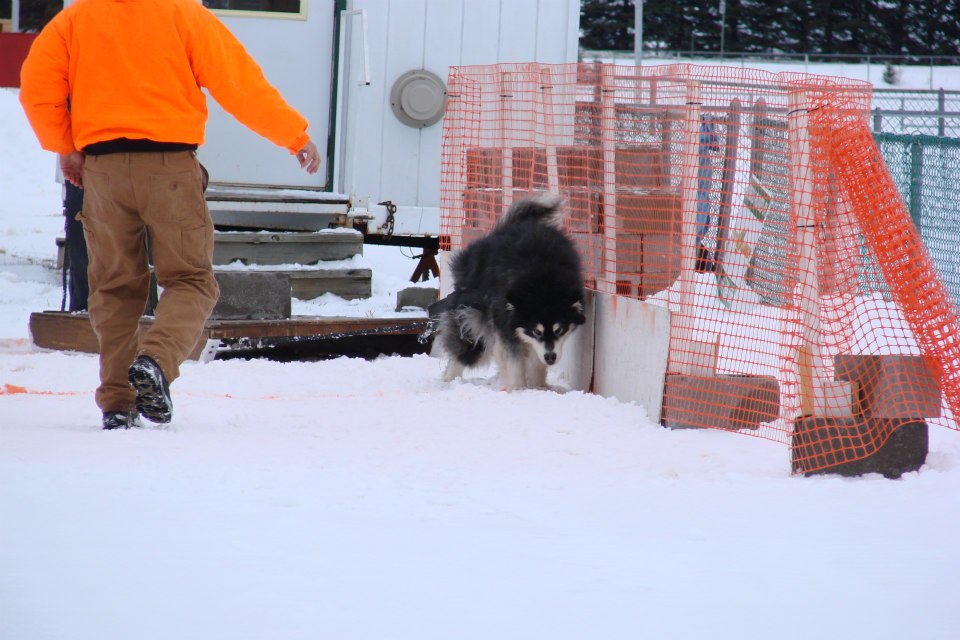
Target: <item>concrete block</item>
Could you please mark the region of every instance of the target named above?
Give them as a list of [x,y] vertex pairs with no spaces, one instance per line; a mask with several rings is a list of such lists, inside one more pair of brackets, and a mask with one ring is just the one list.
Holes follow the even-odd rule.
[[606,275],[604,269],[604,250],[603,246],[604,236],[598,233],[578,232],[571,232],[570,235],[581,257],[581,265],[586,279],[595,282],[605,279]]
[[228,320],[270,320],[291,318],[291,288],[290,279],[285,274],[253,271],[214,272],[220,289],[220,297],[211,315],[211,319]]
[[850,381],[830,380],[822,380],[822,386],[815,386],[813,390],[813,412],[816,417],[838,419],[846,419],[854,417],[854,408],[859,402],[859,388],[858,383]]
[[618,189],[653,189],[661,186],[665,183],[662,158],[664,154],[661,145],[657,144],[638,144],[627,147],[617,147],[615,154],[616,185]]
[[858,406],[854,406],[854,413],[871,418],[924,419],[940,416],[941,401],[938,383],[934,375],[920,356],[888,355],[855,355],[843,354],[835,357],[835,379],[858,383],[860,388]]
[[684,343],[684,348],[673,353],[671,364],[672,373],[682,374],[694,377],[709,378],[716,377],[716,373],[719,349],[719,336],[715,341],[710,342],[691,340]]
[[662,234],[679,236],[681,228],[680,199],[678,193],[668,190],[662,190],[639,193],[617,193],[616,208],[619,230],[627,233]]
[[640,298],[641,282],[641,275],[638,273],[634,274],[626,273],[619,274],[615,284],[616,295],[625,297],[636,298]]
[[721,375],[714,377],[674,374],[668,374],[665,378],[663,409],[663,425],[669,428],[713,428],[738,430],[758,428],[760,423],[773,421],[779,417],[780,394],[777,380],[770,376],[736,375]]
[[599,192],[582,188],[563,191],[563,195],[568,212],[566,223],[567,229],[572,232],[588,232],[599,233],[601,229],[600,221],[602,213],[602,197]]
[[525,147],[514,147],[512,151],[512,188],[523,190],[545,190],[547,186],[547,165],[546,152],[545,148]]
[[463,236],[463,246],[468,245],[471,241],[492,231],[503,210],[503,196],[501,190],[484,190],[468,188],[465,192],[463,198],[464,217]]
[[818,474],[834,474],[846,476],[858,476],[869,473],[879,473],[888,478],[898,478],[904,473],[918,470],[925,462],[929,445],[928,426],[925,421],[859,417],[851,419],[802,418],[795,421],[791,446],[791,465],[793,473],[802,473],[807,476]]
[[641,274],[644,258],[643,234],[621,232],[617,231],[615,238],[615,250],[616,270],[617,274]]
[[672,286],[679,276],[679,272],[667,272],[649,271],[642,274],[639,291],[641,298],[645,298],[656,294]]
[[670,273],[676,278],[680,273],[682,254],[681,239],[679,235],[656,234],[644,234],[643,239],[643,272]]
[[331,293],[345,299],[366,299],[372,295],[372,270],[367,268],[348,268],[344,269],[310,269],[282,271],[289,278],[293,297],[299,300],[311,300],[327,293]]
[[644,298],[657,293],[672,286],[679,276],[681,271],[681,254],[680,235],[648,233],[643,236],[642,270],[643,276],[640,288],[640,296]]
[[503,160],[501,148],[488,148],[479,147],[468,149],[466,153],[467,169],[466,173],[467,183],[467,188],[481,189],[502,187],[502,174]]
[[560,146],[556,151],[559,187],[562,190],[577,188],[602,189],[603,175],[603,169],[602,150],[597,146]]
[[438,301],[439,297],[439,290],[435,288],[421,287],[409,287],[402,290],[397,293],[397,305],[396,310],[400,311],[405,308],[410,307],[416,307],[426,309],[432,304]]

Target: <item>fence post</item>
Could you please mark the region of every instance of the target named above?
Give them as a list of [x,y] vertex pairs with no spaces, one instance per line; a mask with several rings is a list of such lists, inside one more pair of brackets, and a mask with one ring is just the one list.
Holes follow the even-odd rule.
[[597,288],[600,292],[612,294],[616,292],[616,279],[617,263],[616,246],[617,228],[620,223],[617,211],[616,184],[616,84],[615,65],[603,64],[602,68],[601,85],[601,137],[600,141],[603,171],[603,244],[601,273],[598,278]]
[[[441,220],[441,235],[447,235],[450,246],[445,249],[462,246],[463,230],[466,223],[466,208],[464,203],[466,194],[468,165],[466,158],[466,135],[463,115],[465,83],[459,71],[452,71],[449,75],[446,114],[444,124],[441,168],[444,176],[449,176],[446,182],[441,177],[441,215],[449,221],[445,230]],[[444,278],[448,283],[451,278]]]
[[502,151],[501,165],[502,193],[502,207],[496,214],[495,219],[499,219],[500,215],[513,203],[513,143],[509,127],[514,126],[515,118],[513,111],[515,106],[514,98],[515,84],[512,72],[502,71],[499,76],[500,118],[498,136],[498,141]]
[[910,156],[911,164],[910,169],[909,192],[909,212],[915,226],[919,232],[921,228],[922,209],[923,165],[923,146],[919,140],[912,140],[910,147]]
[[799,246],[799,262],[798,266],[799,290],[795,296],[798,325],[797,329],[799,342],[795,343],[792,358],[798,376],[800,397],[799,402],[800,417],[815,415],[816,398],[823,394],[817,387],[822,378],[819,342],[820,321],[818,310],[819,290],[817,276],[816,231],[814,213],[810,199],[811,177],[808,116],[804,93],[793,90],[790,94],[788,114],[788,136],[790,167],[790,187],[792,191],[791,217],[796,227],[795,241]]
[[941,138],[945,136],[945,118],[943,115],[945,111],[945,90],[941,87],[938,92],[938,110],[941,115],[938,119],[938,134]]
[[822,332],[820,298],[818,228],[813,196],[813,169],[811,165],[811,137],[806,93],[803,89],[791,91],[788,114],[788,137],[790,165],[790,184],[792,192],[791,218],[796,224],[796,241],[799,249],[798,287],[795,293],[795,312],[799,323],[792,355],[799,385],[799,405],[790,408],[800,410],[800,415],[828,418],[850,418],[852,390],[847,382],[830,382],[828,374],[830,368],[822,352]]
[[544,137],[543,141],[545,149],[548,191],[554,194],[559,194],[559,184],[557,158],[557,142],[558,134],[555,123],[555,107],[553,78],[550,67],[542,67],[540,71],[540,96],[543,115]]
[[695,272],[696,252],[695,246],[696,226],[697,153],[702,109],[701,85],[699,81],[687,79],[686,84],[686,102],[684,119],[682,172],[680,184],[681,208],[681,273],[679,277],[679,301],[672,292],[670,298],[671,323],[669,373],[692,374],[697,365],[693,351],[693,340],[695,333],[695,316],[696,308],[694,304],[696,284]]

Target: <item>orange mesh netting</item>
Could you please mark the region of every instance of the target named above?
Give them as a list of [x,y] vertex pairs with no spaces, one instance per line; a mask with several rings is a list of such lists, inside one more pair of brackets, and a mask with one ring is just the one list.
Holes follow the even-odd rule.
[[[441,232],[444,249],[456,249],[488,231],[513,200],[534,192],[558,192],[568,201],[567,229],[580,250],[588,286],[599,294],[639,299],[670,310],[670,341],[661,420],[668,426],[730,429],[791,444],[794,471],[809,472],[872,455],[902,425],[933,421],[954,428],[960,402],[960,344],[956,306],[943,284],[890,178],[867,126],[871,87],[858,81],[745,69],[683,65],[644,67],[586,64],[503,64],[451,69],[442,156]],[[603,368],[602,353],[593,366]]]

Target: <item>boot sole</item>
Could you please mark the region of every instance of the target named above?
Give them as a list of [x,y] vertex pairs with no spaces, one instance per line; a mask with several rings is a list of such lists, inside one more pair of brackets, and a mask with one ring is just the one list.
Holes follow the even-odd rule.
[[136,409],[143,417],[155,423],[169,423],[172,419],[172,404],[168,396],[163,392],[162,381],[157,379],[149,370],[133,365],[129,371],[129,381],[136,391],[137,395],[136,402]]

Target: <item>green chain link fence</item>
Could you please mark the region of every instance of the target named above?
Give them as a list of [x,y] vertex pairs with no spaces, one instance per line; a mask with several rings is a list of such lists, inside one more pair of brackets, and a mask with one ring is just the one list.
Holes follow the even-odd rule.
[[887,133],[874,133],[875,137],[889,171],[928,249],[945,285],[952,295],[956,304],[960,305],[960,183],[960,139],[922,135],[903,135]]
[[960,91],[946,90],[942,89],[933,91],[919,90],[875,89],[872,94],[871,128],[874,133],[886,133],[935,136],[953,138],[960,138]]

